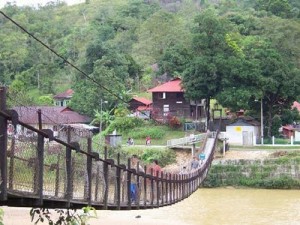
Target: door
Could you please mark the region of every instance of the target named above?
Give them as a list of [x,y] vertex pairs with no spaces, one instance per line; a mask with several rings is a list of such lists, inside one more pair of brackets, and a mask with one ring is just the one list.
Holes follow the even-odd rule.
[[252,146],[253,144],[253,132],[251,131],[243,131],[242,136],[243,134],[243,146]]

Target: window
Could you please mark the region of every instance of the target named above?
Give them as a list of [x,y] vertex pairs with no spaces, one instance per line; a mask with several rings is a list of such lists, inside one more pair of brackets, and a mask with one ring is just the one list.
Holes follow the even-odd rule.
[[160,92],[162,93],[158,93],[159,100],[160,99],[166,99],[166,92]]
[[169,114],[169,105],[163,105],[163,115],[166,116]]
[[179,92],[181,93],[176,93],[176,98],[178,99],[182,99],[183,97],[183,93]]

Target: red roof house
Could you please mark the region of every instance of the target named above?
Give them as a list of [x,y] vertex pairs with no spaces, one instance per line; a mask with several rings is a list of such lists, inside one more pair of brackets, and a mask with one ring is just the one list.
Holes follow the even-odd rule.
[[282,129],[282,134],[285,136],[283,137],[290,138],[293,136],[294,136],[294,129],[293,125],[285,125],[287,126],[283,126]]
[[153,92],[151,93],[158,92],[171,92],[182,93],[185,91],[182,88],[181,84],[181,80],[180,78],[176,78],[174,79],[169,81],[161,85],[160,85],[148,90],[148,92]]
[[145,119],[149,119],[150,117],[150,113],[152,109],[152,101],[142,97],[133,97],[129,102],[129,109],[133,112],[132,116],[133,115],[137,117]]
[[131,111],[135,111],[140,107],[148,108],[152,105],[152,101],[142,97],[134,97],[127,103],[129,104],[129,108]]
[[162,119],[168,116],[175,116],[183,118],[190,118],[194,120],[198,120],[205,117],[205,113],[204,106],[200,100],[196,102],[188,100],[184,96],[184,90],[181,85],[181,78],[176,78],[165,83],[148,90],[148,92],[152,92],[152,100],[153,114],[152,116],[158,119]]
[[[68,107],[48,106],[22,106],[18,107],[12,107],[18,114],[20,122],[21,121],[38,129],[38,112],[39,108],[41,110],[42,124],[42,129],[51,129],[55,134],[53,135],[58,136],[57,131],[63,127],[67,125],[74,124],[87,124],[92,120],[88,117],[80,114],[74,111]],[[17,133],[25,135],[29,131],[23,127],[17,127]]]
[[54,96],[53,98],[55,101],[55,105],[58,106],[67,106],[67,105],[72,97],[74,93],[75,92],[71,89],[68,89],[68,90],[62,93],[60,93]]

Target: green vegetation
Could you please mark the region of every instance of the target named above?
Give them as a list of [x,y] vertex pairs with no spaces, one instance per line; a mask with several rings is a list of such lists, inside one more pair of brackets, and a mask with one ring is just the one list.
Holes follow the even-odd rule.
[[122,156],[122,159],[126,159],[122,162],[126,164],[128,164],[126,160],[134,154],[138,155],[143,165],[147,165],[149,164],[155,159],[159,161],[159,165],[163,167],[169,164],[175,163],[176,161],[176,153],[173,151],[164,147],[151,147],[131,146],[129,147],[125,147],[120,150],[119,151]]
[[4,212],[2,208],[0,208],[0,225],[4,225],[3,222],[3,220]]
[[[30,212],[31,220],[32,221],[34,221],[34,224],[43,223],[46,221],[49,225],[86,225],[91,218],[97,218],[97,214],[95,209],[93,207],[87,206],[82,209],[82,212],[77,212],[76,210],[66,209],[68,210],[58,209],[53,210],[53,212],[48,209],[42,208],[32,208]],[[55,222],[53,214],[55,213],[58,218]]]
[[[185,133],[180,126],[178,129],[173,129],[167,125],[160,125],[155,123],[151,121],[147,121],[133,117],[116,117],[105,130],[102,135],[104,136],[111,133],[116,129],[117,133],[122,135],[122,143],[125,145],[129,137],[133,138],[135,144],[140,145],[145,145],[145,140],[147,136],[150,136],[153,145],[166,145],[167,141],[171,139],[181,138],[185,136]],[[99,137],[95,137],[95,139],[99,139]]]
[[[102,0],[95,0],[68,7],[63,1],[52,2],[40,8],[18,7],[10,2],[1,10],[65,59],[58,57],[12,23],[4,15],[0,19],[1,24],[0,45],[0,83],[9,86],[9,105],[39,105],[52,104],[52,96],[69,88],[74,89],[75,93],[70,104],[73,109],[94,118],[98,122],[104,118],[104,128],[118,118],[114,117],[118,110],[126,108],[128,100],[134,95],[149,96],[145,91],[171,77],[182,77],[185,96],[191,100],[206,99],[206,111],[209,116],[210,100],[215,99],[221,105],[233,111],[245,109],[255,117],[259,117],[260,106],[259,99],[263,102],[264,114],[266,126],[266,136],[278,135],[279,126],[299,120],[299,115],[290,109],[293,101],[297,100],[300,93],[300,46],[300,4],[294,0],[286,0],[212,1],[184,1]],[[119,121],[109,128],[126,129],[128,120],[123,124]],[[66,60],[74,65],[82,71],[74,69]],[[103,99],[108,104],[100,104]],[[135,135],[139,139],[138,130]]]

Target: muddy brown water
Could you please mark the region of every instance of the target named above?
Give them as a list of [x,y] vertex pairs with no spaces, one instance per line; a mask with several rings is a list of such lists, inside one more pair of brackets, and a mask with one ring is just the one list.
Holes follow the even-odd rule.
[[[193,194],[188,198],[174,205],[162,208],[156,209],[133,211],[97,211],[97,219],[91,219],[89,224],[94,225],[108,224],[113,225],[153,225],[213,225],[300,225],[300,190],[277,190],[220,188],[221,189],[200,189]],[[25,225],[34,224],[30,222],[29,208],[17,208],[3,207],[5,212],[4,219],[4,225],[13,225],[20,224]],[[46,224],[45,222],[38,224]]]

